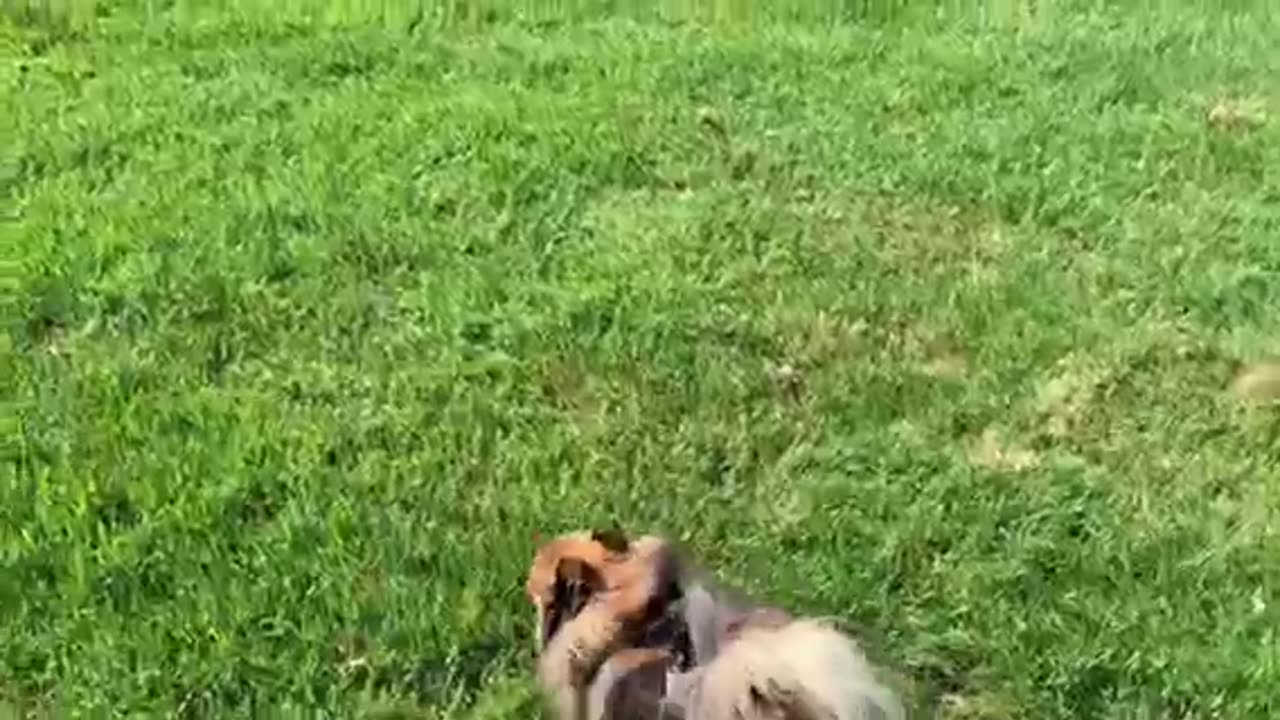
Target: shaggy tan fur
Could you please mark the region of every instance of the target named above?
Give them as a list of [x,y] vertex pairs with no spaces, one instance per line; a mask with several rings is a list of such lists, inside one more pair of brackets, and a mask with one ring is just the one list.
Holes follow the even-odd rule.
[[[579,532],[553,540],[538,550],[526,588],[547,638],[538,660],[539,678],[563,720],[901,720],[906,714],[895,694],[879,682],[857,643],[830,623],[814,619],[796,619],[779,609],[756,606],[718,591],[710,581],[693,573],[669,542],[651,535],[633,541]],[[672,602],[664,592],[673,583],[679,586],[680,610],[698,664],[686,673],[675,670],[673,648],[635,646]],[[563,597],[572,585],[588,598],[566,612]]]

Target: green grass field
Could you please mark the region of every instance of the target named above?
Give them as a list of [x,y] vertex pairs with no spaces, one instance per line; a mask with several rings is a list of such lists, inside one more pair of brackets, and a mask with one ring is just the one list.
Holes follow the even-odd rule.
[[1265,3],[1165,3],[1142,12],[1071,1],[869,11],[848,19],[749,17],[741,3],[709,3],[701,11],[610,14],[605,1],[531,15],[498,3],[437,13],[286,2],[9,1],[1,17],[5,456],[0,474],[0,717],[405,717],[494,719],[539,716],[530,676],[532,618],[520,588],[535,536],[606,523],[682,537],[728,580],[777,603],[850,620],[929,718],[1276,718],[1280,713],[1280,412],[1280,260],[1280,32]]

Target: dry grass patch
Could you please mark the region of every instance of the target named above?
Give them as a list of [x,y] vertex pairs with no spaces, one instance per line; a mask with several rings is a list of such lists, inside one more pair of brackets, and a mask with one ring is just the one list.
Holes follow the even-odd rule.
[[1210,126],[1218,130],[1235,132],[1260,128],[1266,124],[1268,119],[1264,102],[1254,98],[1222,98],[1213,103],[1206,112],[1206,120]]
[[1000,429],[990,426],[978,437],[970,441],[966,456],[972,464],[991,469],[1019,472],[1037,467],[1042,462],[1038,453],[1008,440]]
[[1266,361],[1246,365],[1237,373],[1230,385],[1230,392],[1237,399],[1248,403],[1263,404],[1280,403],[1280,361]]

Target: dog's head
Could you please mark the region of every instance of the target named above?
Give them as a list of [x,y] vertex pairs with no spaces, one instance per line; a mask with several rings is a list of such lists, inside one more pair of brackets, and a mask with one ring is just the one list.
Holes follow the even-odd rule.
[[545,645],[565,623],[577,616],[588,603],[601,596],[644,584],[656,609],[669,603],[679,592],[671,547],[660,538],[649,536],[629,539],[620,530],[597,530],[564,535],[545,543],[537,551],[526,582],[526,593],[537,612],[540,646]]

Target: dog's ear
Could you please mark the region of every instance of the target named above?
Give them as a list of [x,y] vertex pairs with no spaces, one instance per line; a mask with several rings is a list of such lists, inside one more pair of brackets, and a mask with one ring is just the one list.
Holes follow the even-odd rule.
[[624,532],[619,528],[615,528],[609,529],[597,529],[592,532],[592,540],[602,545],[607,551],[618,553],[624,553],[628,551],[630,544]]

